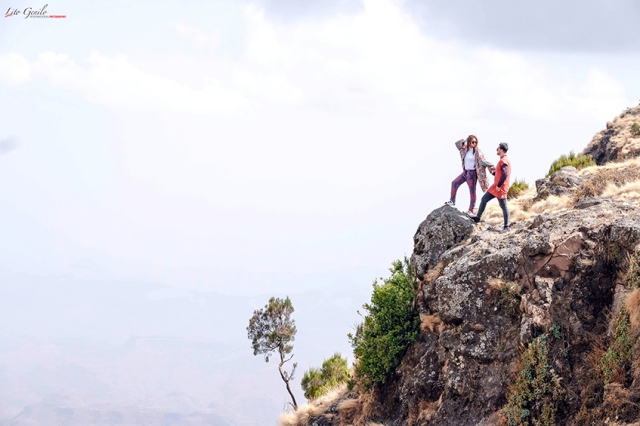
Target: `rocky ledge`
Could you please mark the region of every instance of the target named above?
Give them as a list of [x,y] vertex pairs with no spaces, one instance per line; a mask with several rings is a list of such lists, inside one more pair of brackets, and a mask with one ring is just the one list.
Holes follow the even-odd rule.
[[420,335],[385,384],[372,390],[343,392],[342,396],[323,405],[318,413],[310,414],[304,423],[319,426],[357,425],[375,422],[389,425],[565,425],[640,424],[640,267],[640,166],[637,158],[640,154],[640,106],[624,111],[595,136],[583,153],[591,155],[598,165],[609,164],[583,173],[570,166],[536,182],[536,193],[512,202],[519,215],[509,233],[501,234],[485,223],[477,225],[457,210],[446,205],[431,212],[416,230],[411,265],[419,281],[415,304],[421,318]]
[[401,364],[383,386],[368,396],[350,392],[334,403],[325,414],[311,422],[316,425],[354,424],[354,410],[367,411],[359,418],[391,425],[488,425],[505,423],[504,411],[509,391],[521,366],[523,350],[539,335],[552,335],[548,348],[548,366],[562,386],[554,403],[556,424],[601,424],[609,417],[632,422],[640,415],[640,381],[631,377],[626,384],[628,405],[618,402],[606,408],[606,390],[594,377],[594,358],[611,332],[614,316],[627,290],[619,280],[627,260],[626,253],[636,253],[640,247],[640,206],[636,203],[600,198],[586,198],[568,210],[540,215],[513,225],[511,233],[503,234],[484,224],[476,225],[456,209],[446,206],[436,209],[421,223],[414,237],[415,249],[411,260],[420,280],[416,301],[422,320],[420,337],[408,350]]

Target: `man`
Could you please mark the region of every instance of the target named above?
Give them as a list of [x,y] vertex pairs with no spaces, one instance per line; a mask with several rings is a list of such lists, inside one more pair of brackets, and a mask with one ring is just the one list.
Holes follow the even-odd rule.
[[494,183],[483,196],[478,211],[477,216],[471,217],[474,222],[478,223],[485,209],[487,202],[497,197],[499,204],[503,212],[504,223],[504,227],[501,233],[506,233],[510,231],[509,222],[509,213],[507,207],[507,196],[511,173],[511,167],[510,162],[506,154],[508,150],[508,144],[503,142],[499,144],[497,151],[497,155],[501,158],[495,168],[491,166],[490,171],[494,176]]

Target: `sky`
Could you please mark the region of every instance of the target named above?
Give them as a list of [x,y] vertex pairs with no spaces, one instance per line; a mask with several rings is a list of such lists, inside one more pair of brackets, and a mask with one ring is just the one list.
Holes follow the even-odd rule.
[[[337,0],[176,1],[136,2],[58,1],[46,5],[49,15],[66,15],[58,19],[24,18],[25,8],[41,9],[45,4],[1,0],[4,14],[0,26],[0,294],[21,320],[2,320],[0,332],[27,341],[71,337],[123,346],[131,336],[233,341],[231,334],[190,333],[208,320],[213,328],[225,322],[224,316],[162,322],[167,312],[146,302],[157,300],[178,306],[186,300],[206,311],[213,300],[228,300],[245,309],[231,328],[241,335],[245,320],[273,294],[298,296],[302,300],[330,300],[346,330],[323,325],[321,311],[297,312],[302,322],[333,346],[320,349],[309,335],[299,356],[315,366],[335,350],[350,351],[345,338],[376,277],[384,276],[393,260],[411,254],[413,233],[428,213],[448,199],[451,181],[461,172],[453,142],[474,133],[487,158],[496,161],[495,146],[508,141],[514,176],[533,185],[559,155],[582,150],[607,121],[640,101],[640,3],[633,1],[506,2],[502,0],[451,2],[424,0]],[[79,326],[99,309],[94,299],[111,288],[108,306],[118,310],[118,297],[132,304],[123,321],[111,321],[107,310],[93,328]],[[49,394],[26,389],[22,402],[11,402],[11,413]],[[35,308],[28,295],[55,302],[46,309]],[[461,186],[457,206],[464,211],[469,195]],[[126,318],[137,318],[146,326],[130,329]],[[71,303],[70,295],[87,286],[88,290]],[[27,350],[22,344],[11,348],[14,355]],[[69,306],[85,307],[68,317]],[[46,326],[55,317],[55,334]]]
[[328,280],[341,282],[345,271],[384,271],[391,260],[411,252],[411,233],[429,211],[446,200],[449,185],[458,170],[452,142],[473,132],[490,158],[498,142],[511,142],[515,176],[532,181],[544,174],[550,161],[569,150],[581,150],[606,121],[638,100],[638,51],[637,3],[538,3],[517,9],[509,2],[494,2],[488,7],[472,1],[464,8],[432,2],[372,0],[364,2],[191,2],[131,3],[64,2],[48,5],[49,14],[66,14],[66,19],[37,20],[15,15],[2,20],[0,73],[2,96],[1,137],[19,139],[19,148],[1,160],[5,184],[1,199],[13,236],[2,241],[5,269],[44,274],[84,274],[94,278],[153,279],[174,286],[236,294],[315,288]]

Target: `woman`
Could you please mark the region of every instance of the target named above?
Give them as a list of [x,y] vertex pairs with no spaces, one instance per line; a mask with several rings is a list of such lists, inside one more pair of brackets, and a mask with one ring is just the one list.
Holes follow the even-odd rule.
[[473,212],[476,201],[476,182],[479,181],[482,191],[486,192],[489,186],[486,171],[486,167],[493,167],[493,164],[487,161],[482,153],[478,148],[478,141],[477,137],[470,134],[466,140],[462,139],[454,143],[456,147],[459,150],[462,162],[463,172],[452,182],[451,189],[451,196],[450,200],[444,204],[454,206],[458,188],[466,181],[469,187],[470,193],[470,206],[467,215],[471,216],[475,216]]

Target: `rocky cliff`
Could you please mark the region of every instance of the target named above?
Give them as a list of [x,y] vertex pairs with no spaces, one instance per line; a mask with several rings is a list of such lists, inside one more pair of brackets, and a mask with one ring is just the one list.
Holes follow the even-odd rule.
[[[478,226],[457,210],[447,206],[432,211],[417,229],[411,262],[419,281],[415,304],[422,320],[419,339],[408,349],[399,367],[381,387],[366,391],[357,388],[343,393],[333,401],[324,401],[321,412],[305,417],[304,424],[333,425],[380,423],[387,425],[432,425],[561,424],[572,425],[629,424],[640,420],[640,345],[638,338],[640,303],[640,201],[638,160],[605,164],[612,159],[629,159],[640,139],[626,134],[626,144],[614,138],[615,126],[598,134],[588,149],[602,165],[579,171],[569,166],[538,182],[535,188],[509,204],[514,218],[510,233],[500,234],[491,225],[501,220],[497,210]],[[635,109],[622,115],[636,115]]]

